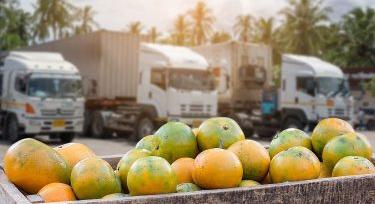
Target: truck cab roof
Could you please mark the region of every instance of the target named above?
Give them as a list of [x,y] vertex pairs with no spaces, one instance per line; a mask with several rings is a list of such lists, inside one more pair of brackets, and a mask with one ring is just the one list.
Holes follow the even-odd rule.
[[285,63],[300,64],[304,66],[305,70],[307,68],[311,70],[313,73],[315,77],[327,77],[344,78],[344,74],[340,68],[330,63],[324,61],[318,58],[310,56],[297,55],[291,54],[284,54],[282,58],[284,64]]
[[1,69],[14,69],[23,70],[31,72],[55,73],[64,74],[75,74],[79,73],[78,69],[74,65],[67,61],[65,61],[62,55],[58,53],[48,52],[22,52],[16,51],[14,52],[10,52],[8,56],[4,59],[4,65]]
[[157,54],[159,54],[163,56],[167,62],[167,66],[171,68],[185,68],[201,70],[207,70],[208,66],[208,62],[207,61],[204,57],[190,49],[185,47],[165,45],[148,43],[142,43],[141,47],[141,51],[146,52],[151,52]]

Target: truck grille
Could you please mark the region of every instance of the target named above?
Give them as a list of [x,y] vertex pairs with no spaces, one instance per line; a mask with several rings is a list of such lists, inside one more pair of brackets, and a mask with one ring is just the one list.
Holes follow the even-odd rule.
[[344,116],[345,114],[345,110],[341,108],[336,108],[335,111],[335,115],[338,116]]
[[42,116],[54,116],[58,115],[65,116],[73,116],[74,114],[74,110],[72,109],[42,109],[41,112]]

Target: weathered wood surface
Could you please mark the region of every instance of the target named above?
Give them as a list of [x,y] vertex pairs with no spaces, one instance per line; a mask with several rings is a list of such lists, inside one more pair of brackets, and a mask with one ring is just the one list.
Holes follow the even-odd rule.
[[[160,203],[182,203],[186,204],[199,203],[375,203],[375,174],[370,175],[362,175],[358,176],[342,177],[319,179],[306,181],[277,184],[272,184],[257,186],[249,188],[239,188],[212,190],[205,190],[197,192],[187,193],[180,193],[160,195],[129,197],[110,200],[86,200],[71,202],[69,203],[86,204],[118,204],[122,203],[127,204]],[[27,197],[12,184],[8,180],[0,168],[0,203],[37,203],[41,202],[40,197],[36,195],[28,195]],[[115,168],[122,155],[115,155],[102,157],[107,161]],[[375,164],[375,158],[371,161]]]

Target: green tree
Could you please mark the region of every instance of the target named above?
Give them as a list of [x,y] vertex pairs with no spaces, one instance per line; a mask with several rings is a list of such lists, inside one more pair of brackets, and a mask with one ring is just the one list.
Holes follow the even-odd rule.
[[181,45],[186,45],[187,43],[187,39],[189,35],[189,32],[191,28],[191,25],[189,21],[188,23],[186,16],[184,15],[179,15],[176,19],[174,23],[174,25],[170,40],[172,44]]
[[236,21],[234,27],[235,34],[238,36],[239,40],[245,42],[249,42],[250,40],[252,24],[253,24],[253,17],[250,15],[240,15],[236,17]]
[[34,6],[35,9],[33,17],[33,20],[35,23],[34,37],[42,41],[48,39],[50,36],[50,32],[52,32],[52,38],[56,40],[65,36],[72,30],[75,17],[74,14],[76,10],[76,7],[72,5],[72,4],[65,0],[38,0]]
[[200,45],[204,43],[209,37],[212,32],[212,27],[215,19],[212,13],[212,10],[208,8],[206,4],[201,1],[197,3],[196,7],[188,12],[189,16],[191,17],[193,21],[192,36],[192,43],[196,45]]
[[343,65],[349,67],[370,67],[375,66],[375,10],[371,8],[364,9],[356,8],[351,11],[343,17],[342,28],[344,35],[343,40],[344,48],[342,53],[345,57],[346,61]]
[[75,34],[86,34],[92,32],[95,28],[99,28],[99,24],[94,20],[94,15],[95,17],[96,13],[92,8],[91,6],[86,6],[82,9],[78,9],[76,13],[78,24],[75,28]]
[[18,1],[14,0],[5,0],[0,2],[0,50],[4,51],[5,50],[9,50],[17,48],[22,46],[26,46],[30,40],[31,37],[29,33],[30,27],[30,14],[20,9],[18,9],[19,5]]
[[155,26],[151,27],[151,28],[148,33],[148,37],[149,36],[152,43],[156,43],[161,35],[161,34]]
[[128,26],[128,32],[134,34],[140,35],[142,31],[144,28],[144,27],[140,21],[134,21],[136,22],[131,22]]
[[330,8],[326,7],[321,7],[323,0],[289,0],[289,6],[285,8],[280,12],[284,18],[284,23],[282,29],[282,38],[284,46],[284,51],[300,54],[313,55],[317,55],[320,50],[320,46],[323,44],[324,40],[322,37],[321,30],[322,24],[328,23],[328,13],[330,12]]
[[373,78],[368,84],[368,88],[372,96],[375,97],[375,78]]
[[228,32],[222,31],[217,31],[216,33],[215,31],[211,38],[211,42],[212,44],[224,42],[229,41],[233,38],[232,37]]

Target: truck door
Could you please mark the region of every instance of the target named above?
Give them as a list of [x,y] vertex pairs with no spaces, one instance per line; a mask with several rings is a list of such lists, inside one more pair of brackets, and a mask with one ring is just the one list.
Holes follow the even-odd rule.
[[167,96],[166,92],[167,86],[167,76],[166,69],[162,68],[152,68],[151,71],[151,75],[150,79],[151,81],[150,85],[150,89],[148,93],[148,99],[152,105],[156,108],[159,117],[166,117],[167,115],[167,106],[168,108],[167,101]]
[[313,77],[311,76],[297,76],[296,81],[296,88],[297,93],[294,99],[293,99],[296,106],[303,110],[307,118],[311,120],[313,117],[313,111],[315,108],[315,99],[314,101],[315,95],[315,82]]

